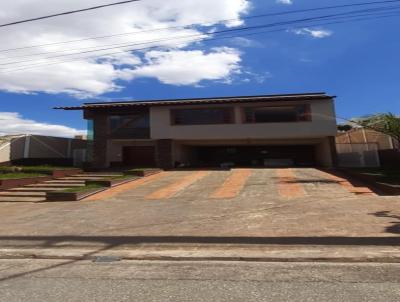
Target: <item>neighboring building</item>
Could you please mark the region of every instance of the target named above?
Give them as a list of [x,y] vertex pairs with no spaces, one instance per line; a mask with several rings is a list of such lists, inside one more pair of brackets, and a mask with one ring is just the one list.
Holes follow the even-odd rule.
[[9,135],[5,136],[0,136],[0,164],[62,164],[60,165],[74,164],[78,165],[84,161],[87,147],[87,141],[80,139],[73,139],[47,136],[37,135]]
[[373,130],[358,127],[344,132],[339,132],[336,137],[337,149],[339,156],[339,165],[344,166],[373,167],[380,167],[378,166],[389,167],[398,166],[400,163],[400,155],[399,146],[394,139],[387,135]]
[[343,132],[339,132],[336,137],[336,142],[339,144],[377,144],[378,150],[387,150],[396,148],[396,144],[393,138],[385,134],[368,129],[357,127],[359,128],[354,128],[348,131]]
[[336,159],[335,143],[336,123],[333,98],[323,93],[310,93],[307,94],[273,95],[195,99],[167,100],[96,103],[86,103],[80,107],[59,107],[55,109],[74,110],[83,110],[85,119],[89,120],[89,124],[93,129],[93,166],[100,168],[116,165],[135,166],[157,166],[163,168],[172,168],[179,165],[194,166],[216,166],[226,163],[233,163],[238,166],[265,166],[288,165],[311,166],[309,165],[334,166]]

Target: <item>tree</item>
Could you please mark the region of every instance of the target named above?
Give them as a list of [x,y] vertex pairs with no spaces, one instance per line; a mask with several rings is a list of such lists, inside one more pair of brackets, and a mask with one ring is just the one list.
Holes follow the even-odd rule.
[[378,114],[368,116],[358,119],[352,122],[359,124],[365,128],[373,130],[378,132],[383,133],[393,138],[397,142],[397,146],[400,146],[400,116],[396,116],[395,114],[391,113],[384,113]]
[[353,129],[353,126],[348,124],[339,124],[337,127],[338,130],[344,132],[345,132],[349,131]]

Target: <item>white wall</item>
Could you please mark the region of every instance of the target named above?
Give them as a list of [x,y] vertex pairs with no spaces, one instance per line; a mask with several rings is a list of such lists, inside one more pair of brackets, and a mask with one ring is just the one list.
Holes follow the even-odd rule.
[[[304,138],[313,138],[331,136],[336,136],[336,123],[333,100],[315,100],[317,101],[297,102],[285,102],[284,105],[307,104],[311,104],[312,122],[278,123],[250,124],[243,124],[241,120],[241,111],[243,106],[250,106],[247,104],[207,105],[207,107],[230,107],[234,106],[236,123],[235,124],[215,125],[192,125],[188,126],[176,125],[171,125],[170,114],[170,109],[187,108],[191,108],[191,106],[159,106],[152,107],[150,111],[151,131],[151,139],[175,139],[179,140],[202,139],[281,139]],[[258,102],[250,105],[253,106],[271,106],[282,105],[282,102]],[[192,108],[199,108],[197,105]]]
[[10,161],[11,159],[10,151],[11,149],[10,143],[6,143],[2,145],[0,145],[0,163],[6,163]]

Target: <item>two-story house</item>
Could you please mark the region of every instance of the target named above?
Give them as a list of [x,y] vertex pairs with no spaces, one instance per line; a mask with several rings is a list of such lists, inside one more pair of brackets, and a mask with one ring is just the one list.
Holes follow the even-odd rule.
[[92,162],[95,167],[103,168],[115,165],[148,167],[155,166],[167,169],[182,165],[195,167],[218,166],[225,163],[240,166],[273,166],[282,165],[305,166],[333,166],[336,162],[336,151],[335,146],[336,124],[334,105],[334,98],[323,93],[310,93],[306,94],[272,95],[191,99],[92,103],[86,103],[80,107],[60,107],[56,109],[75,110],[83,110],[85,119],[89,120],[90,129],[93,133],[92,153]]

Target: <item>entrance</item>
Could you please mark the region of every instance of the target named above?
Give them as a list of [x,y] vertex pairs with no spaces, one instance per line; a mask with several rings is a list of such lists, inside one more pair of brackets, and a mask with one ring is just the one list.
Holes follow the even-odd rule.
[[124,165],[128,166],[137,167],[155,167],[156,163],[155,162],[155,148],[152,146],[126,146],[128,147],[123,147],[123,161]]

